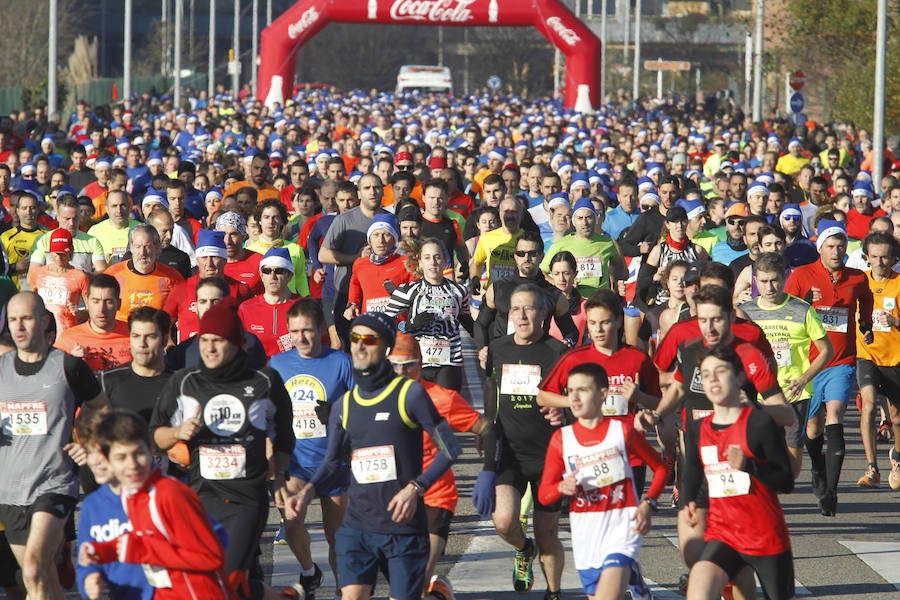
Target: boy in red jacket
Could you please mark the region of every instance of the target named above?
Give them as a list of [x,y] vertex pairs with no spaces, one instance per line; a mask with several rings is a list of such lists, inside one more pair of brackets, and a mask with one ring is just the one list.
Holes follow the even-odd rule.
[[157,589],[154,598],[180,600],[235,599],[224,572],[224,551],[213,530],[210,520],[197,495],[186,485],[163,474],[153,463],[147,426],[138,414],[128,411],[114,411],[103,418],[97,426],[96,435],[102,453],[108,461],[114,477],[120,484],[123,503],[133,530],[107,542],[84,542],[79,549],[79,561],[82,566],[98,563],[121,562],[140,564],[150,584]]

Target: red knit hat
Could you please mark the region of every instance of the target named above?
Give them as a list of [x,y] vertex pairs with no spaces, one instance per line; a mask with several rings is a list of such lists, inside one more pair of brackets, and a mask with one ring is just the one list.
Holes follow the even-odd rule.
[[244,346],[245,342],[244,328],[237,314],[235,300],[230,296],[224,298],[213,306],[205,313],[200,322],[198,335],[209,334],[221,337],[240,347]]

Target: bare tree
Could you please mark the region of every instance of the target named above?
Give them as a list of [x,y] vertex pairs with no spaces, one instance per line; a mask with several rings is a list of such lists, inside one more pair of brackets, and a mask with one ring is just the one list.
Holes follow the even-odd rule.
[[[19,0],[0,0],[0,14],[5,15],[3,34],[0,38],[0,86],[20,86],[27,89],[36,90],[46,88],[49,39],[49,5],[48,1],[26,2]],[[73,48],[75,38],[84,19],[91,16],[91,9],[76,0],[58,0],[58,48],[60,64]]]

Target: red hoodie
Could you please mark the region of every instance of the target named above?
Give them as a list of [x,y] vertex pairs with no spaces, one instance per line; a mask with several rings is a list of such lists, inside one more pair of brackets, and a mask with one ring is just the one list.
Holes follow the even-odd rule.
[[139,491],[129,495],[123,489],[122,500],[133,530],[109,542],[93,543],[100,563],[118,561],[143,565],[148,581],[157,589],[154,598],[160,600],[211,600],[215,599],[236,600],[236,596],[229,586],[224,570],[225,552],[213,530],[210,520],[198,496],[186,485],[155,469]]

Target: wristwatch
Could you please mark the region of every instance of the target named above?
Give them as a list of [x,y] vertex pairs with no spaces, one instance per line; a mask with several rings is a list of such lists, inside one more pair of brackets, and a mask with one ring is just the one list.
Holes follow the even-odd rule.
[[416,490],[418,496],[423,497],[427,490],[424,484],[417,480],[418,479],[414,479],[409,482]]
[[649,505],[650,509],[654,512],[658,510],[658,504],[656,500],[646,495],[641,498],[641,502],[645,502]]

